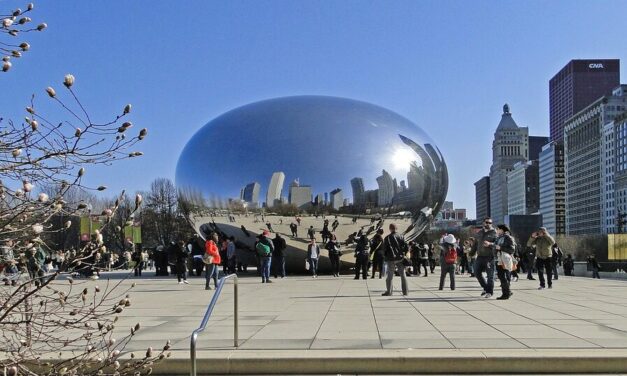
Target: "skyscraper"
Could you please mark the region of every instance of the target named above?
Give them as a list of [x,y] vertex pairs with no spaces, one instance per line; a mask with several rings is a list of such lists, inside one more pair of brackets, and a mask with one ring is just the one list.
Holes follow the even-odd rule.
[[311,205],[312,197],[312,193],[311,186],[301,186],[297,178],[290,184],[289,193],[289,203],[294,205],[298,208],[303,208]]
[[365,192],[364,188],[363,179],[358,177],[354,177],[356,178],[351,179],[351,184],[353,196],[353,205],[357,206],[359,205],[363,205],[364,203],[364,192]]
[[564,163],[564,152],[563,143],[557,142],[551,142],[544,146],[539,157],[539,180],[540,206],[539,210],[542,215],[542,222],[544,227],[546,227],[550,234],[565,235],[565,186]]
[[258,205],[259,201],[260,184],[257,182],[253,182],[248,184],[244,187],[243,194],[243,200],[249,203],[255,204],[254,205],[254,206]]
[[378,207],[386,206],[391,204],[395,193],[395,186],[394,181],[391,176],[386,170],[382,170],[382,175],[376,178],[379,187],[378,192]]
[[612,122],[627,109],[627,85],[621,85],[610,95],[601,97],[578,113],[565,121],[564,136],[565,169],[566,187],[566,234],[571,235],[596,234],[607,231],[613,227],[614,221],[614,212],[613,205],[605,209],[606,197],[614,197],[613,180],[613,160],[614,152],[610,150],[614,142],[603,138],[609,135],[603,133],[605,125]]
[[273,172],[270,183],[268,189],[266,199],[266,205],[268,208],[273,207],[276,203],[280,201],[284,182],[285,178],[285,174],[282,172]]
[[332,190],[330,193],[331,207],[336,210],[343,206],[344,202],[342,191],[340,188],[339,188]]
[[549,143],[549,137],[543,136],[529,136],[529,153],[528,160],[538,160],[541,151],[543,146]]
[[507,175],[513,168],[516,163],[526,161],[528,157],[529,140],[527,127],[519,127],[513,119],[507,104],[503,105],[503,112],[501,120],[495,132],[492,150],[493,152],[492,165],[490,169],[490,207],[492,219],[497,223],[503,223],[505,215],[507,215],[508,205]]
[[476,182],[474,183],[475,187],[476,205],[476,220],[482,220],[490,216],[490,179],[488,176],[484,176]]
[[507,178],[508,200],[508,215],[527,215],[534,214],[538,211],[539,205],[538,172],[538,160],[530,160],[532,161],[519,162],[515,164],[513,170],[508,173]]
[[555,75],[549,82],[550,110],[550,141],[562,141],[564,136],[564,122],[569,118],[602,96],[608,94],[620,84],[620,61],[616,59],[602,59],[598,60],[572,60]]

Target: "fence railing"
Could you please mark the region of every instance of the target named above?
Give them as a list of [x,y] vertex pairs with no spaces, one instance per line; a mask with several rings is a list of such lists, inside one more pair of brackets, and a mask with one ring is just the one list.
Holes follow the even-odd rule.
[[236,274],[231,274],[221,278],[218,283],[218,285],[200,325],[191,335],[190,352],[191,367],[190,374],[192,376],[197,376],[196,357],[196,344],[198,335],[204,331],[215,306],[219,298],[223,288],[229,278],[234,278],[234,347],[238,347],[238,278]]

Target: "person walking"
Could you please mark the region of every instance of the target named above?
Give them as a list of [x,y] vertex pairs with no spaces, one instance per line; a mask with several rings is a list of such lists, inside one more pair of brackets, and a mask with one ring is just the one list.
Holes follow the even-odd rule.
[[402,295],[408,295],[408,289],[404,261],[405,256],[408,251],[408,247],[402,235],[396,233],[397,229],[395,223],[390,223],[389,228],[390,234],[384,238],[383,246],[384,248],[384,255],[387,268],[386,285],[386,291],[381,295],[386,296],[391,296],[393,293],[393,276],[397,270],[401,278]]
[[293,221],[289,226],[291,231],[292,237],[295,238],[298,236],[298,227]]
[[587,261],[588,265],[592,271],[592,278],[600,279],[600,273],[599,275],[600,266],[597,260],[596,259],[595,255],[592,255],[588,256]]
[[363,279],[367,279],[368,272],[369,252],[369,241],[366,235],[364,234],[358,239],[355,251],[355,256],[356,260],[355,269],[355,275],[354,279],[358,280],[361,272]]
[[203,261],[206,265],[205,266],[205,277],[206,281],[205,286],[205,290],[211,290],[210,282],[212,278],[216,289],[218,285],[219,267],[221,263],[220,254],[217,244],[218,240],[218,235],[213,232],[205,243],[205,254],[203,257]]
[[307,229],[307,234],[310,240],[315,239],[315,231],[312,224],[308,230]]
[[[545,227],[540,227],[538,231],[533,233],[527,243],[527,247],[536,247],[536,266],[539,278],[540,284],[539,290],[544,289],[547,285],[550,290],[552,287],[552,247],[555,242],[553,238],[548,233]],[[546,271],[547,279],[545,285],[544,271]]]
[[515,241],[511,235],[508,226],[501,224],[497,226],[497,239],[488,245],[497,253],[497,274],[501,285],[502,295],[496,299],[499,300],[508,300],[513,294],[510,289],[510,282],[511,278],[510,273],[513,268],[513,255],[516,245]]
[[320,247],[316,243],[315,238],[312,238],[308,246],[307,251],[307,259],[309,263],[309,268],[312,274],[313,278],[317,278],[317,273],[318,263],[320,252]]
[[338,242],[335,234],[332,234],[330,240],[326,243],[325,248],[328,251],[329,259],[331,263],[331,267],[332,273],[334,277],[339,277],[340,269],[340,262],[341,250],[340,243]]
[[441,273],[440,277],[439,290],[443,290],[446,275],[450,274],[450,289],[455,291],[455,272],[458,256],[457,247],[456,245],[457,241],[452,234],[447,234],[442,238],[440,246],[440,259]]
[[[488,217],[484,219],[483,226],[481,230],[476,233],[474,246],[472,251],[477,257],[474,264],[474,274],[483,289],[481,296],[488,298],[492,297],[494,285],[494,250],[488,245],[496,240],[496,232],[492,224],[492,219]],[[486,278],[482,277],[484,272],[486,273]]]
[[525,261],[525,265],[527,273],[527,279],[530,280],[536,280],[533,276],[533,271],[535,263],[536,258],[536,254],[534,249],[531,247],[527,246],[525,252],[524,257]]
[[370,278],[375,278],[376,271],[379,270],[379,279],[381,279],[383,274],[385,274],[385,263],[383,241],[384,241],[383,237],[384,229],[378,229],[373,237],[370,242],[370,246],[371,252],[370,252],[372,263],[372,277]]
[[278,233],[276,233],[275,238],[272,240],[274,247],[273,257],[272,264],[274,272],[274,279],[280,274],[281,278],[286,278],[285,263],[285,251],[287,247],[286,240]]

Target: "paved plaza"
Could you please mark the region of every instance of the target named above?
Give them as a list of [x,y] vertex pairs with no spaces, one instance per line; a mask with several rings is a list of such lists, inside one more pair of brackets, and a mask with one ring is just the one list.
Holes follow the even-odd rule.
[[[261,284],[253,270],[239,279],[239,332],[240,350],[261,349],[510,349],[627,349],[627,282],[614,280],[597,280],[573,277],[561,277],[551,290],[537,290],[538,282],[524,279],[513,283],[514,296],[508,301],[481,298],[476,280],[467,276],[457,276],[457,290],[437,291],[438,275],[408,278],[411,293],[406,297],[398,293],[391,297],[383,297],[385,279],[354,280],[350,274],[337,278],[324,276],[314,279],[308,276],[290,276],[284,279],[273,279],[273,284]],[[188,351],[190,333],[197,327],[214,292],[204,290],[204,278],[191,277],[189,285],[179,285],[174,278],[131,278],[127,281],[138,283],[132,293],[133,304],[122,314],[120,328],[140,320],[143,328],[130,344],[130,349],[141,350],[164,339],[170,339],[175,350]],[[233,345],[233,287],[226,286],[207,329],[200,337],[199,349],[231,349]],[[395,285],[400,285],[400,278],[395,277]]]

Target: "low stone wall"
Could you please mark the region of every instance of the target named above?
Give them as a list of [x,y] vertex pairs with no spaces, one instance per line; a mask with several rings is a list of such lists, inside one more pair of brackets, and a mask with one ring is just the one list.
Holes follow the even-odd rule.
[[[585,277],[592,278],[592,271],[587,271],[587,262],[574,262],[574,275],[578,277]],[[599,274],[602,279],[622,279],[627,280],[627,273],[621,272],[606,272],[600,271]],[[559,266],[558,271],[563,276],[563,268]]]

